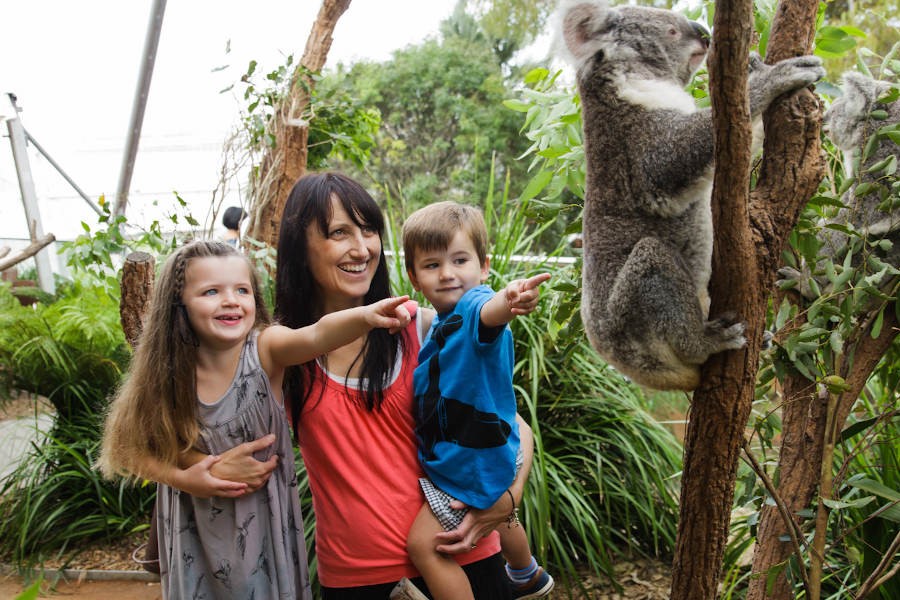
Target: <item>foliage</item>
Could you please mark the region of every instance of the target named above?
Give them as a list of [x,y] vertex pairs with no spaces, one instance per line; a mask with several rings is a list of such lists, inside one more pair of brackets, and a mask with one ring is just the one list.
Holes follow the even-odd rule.
[[[344,90],[307,85],[306,92],[310,94],[310,102],[304,114],[299,117],[309,124],[307,165],[310,170],[322,169],[329,156],[340,157],[357,166],[364,164],[373,145],[380,121],[377,111],[365,105]],[[243,87],[243,100],[248,104],[242,116],[242,124],[247,147],[254,156],[261,156],[265,150],[274,146],[275,140],[272,124],[276,110],[289,95],[291,82],[295,77],[303,86],[305,81],[317,82],[321,77],[300,65],[294,65],[294,55],[287,56],[283,64],[264,74],[258,72],[258,63],[254,60],[250,62],[246,71],[241,77],[239,85]],[[235,86],[230,86],[222,92],[231,90]]]
[[487,40],[500,65],[508,65],[517,52],[535,40],[545,29],[549,15],[557,3],[551,0],[461,0],[458,4],[455,14],[443,24],[445,36],[449,30],[458,35],[463,34],[459,22],[466,17],[477,24],[477,32]]
[[[522,169],[513,159],[525,147],[516,132],[516,118],[499,104],[508,93],[502,70],[486,41],[477,42],[449,34],[442,40],[430,40],[395,52],[391,60],[383,63],[361,62],[348,68],[340,67],[320,82],[321,90],[339,90],[356,98],[361,105],[373,108],[381,114],[381,126],[371,152],[371,160],[364,171],[335,160],[333,166],[384,187],[406,212],[439,199],[454,199],[470,203],[485,197],[489,187],[502,180],[508,170],[515,180]],[[497,157],[496,181],[487,181],[493,155]]]
[[15,470],[0,481],[0,557],[22,564],[39,561],[53,552],[60,555],[77,550],[79,542],[90,538],[125,534],[146,526],[146,516],[152,497],[151,491],[104,481],[91,465],[99,449],[99,434],[106,398],[116,387],[130,355],[118,322],[118,303],[101,287],[72,283],[60,289],[59,299],[49,304],[38,303],[34,308],[18,306],[5,286],[0,289],[0,375],[4,397],[20,392],[48,397],[55,410],[55,422],[44,442],[35,445]]
[[36,445],[14,471],[0,482],[0,556],[19,565],[36,564],[49,557],[73,556],[85,540],[126,535],[146,528],[148,514],[153,502],[155,486],[137,488],[124,482],[113,483],[104,480],[92,463],[99,453],[99,432],[101,425],[99,417],[56,425],[43,444]]
[[0,362],[4,367],[0,372],[0,390],[7,396],[17,391],[41,395],[48,398],[60,419],[76,421],[84,413],[94,413],[103,409],[107,395],[117,384],[130,355],[119,324],[117,300],[100,287],[89,287],[74,283],[59,290],[60,298],[51,304],[38,303],[34,308],[20,306],[13,300],[6,285],[0,291]]
[[123,215],[113,215],[111,206],[102,195],[99,202],[101,210],[96,229],[84,222],[80,223],[85,232],[71,242],[62,243],[61,250],[67,257],[67,264],[86,286],[99,285],[114,297],[118,298],[118,284],[117,273],[119,266],[117,260],[133,251],[145,251],[151,254],[164,254],[175,248],[178,242],[178,228],[188,226],[191,235],[199,224],[190,213],[186,212],[187,204],[179,195],[175,194],[177,209],[169,215],[167,225],[171,227],[171,233],[164,233],[160,221],[153,221],[147,230],[140,230],[131,225]]

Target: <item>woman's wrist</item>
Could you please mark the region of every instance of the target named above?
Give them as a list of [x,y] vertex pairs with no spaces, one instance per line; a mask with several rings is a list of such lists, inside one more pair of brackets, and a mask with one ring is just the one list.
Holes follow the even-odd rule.
[[508,488],[506,492],[511,503],[511,508],[506,519],[507,528],[519,527],[520,523],[518,512],[518,506],[512,491]]

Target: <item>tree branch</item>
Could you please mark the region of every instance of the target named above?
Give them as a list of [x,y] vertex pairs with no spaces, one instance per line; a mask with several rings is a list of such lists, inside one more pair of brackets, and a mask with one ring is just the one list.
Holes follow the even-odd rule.
[[8,269],[34,256],[44,248],[56,240],[55,235],[50,232],[43,237],[31,243],[19,253],[10,257],[0,260],[0,271]]

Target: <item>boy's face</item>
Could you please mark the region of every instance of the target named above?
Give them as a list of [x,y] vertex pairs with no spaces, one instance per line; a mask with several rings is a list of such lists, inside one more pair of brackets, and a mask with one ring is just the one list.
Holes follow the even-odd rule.
[[474,245],[466,232],[459,230],[454,236],[446,249],[426,251],[416,250],[412,268],[407,272],[416,291],[421,291],[439,313],[451,311],[464,293],[487,280],[489,269],[489,259],[482,265],[479,261]]

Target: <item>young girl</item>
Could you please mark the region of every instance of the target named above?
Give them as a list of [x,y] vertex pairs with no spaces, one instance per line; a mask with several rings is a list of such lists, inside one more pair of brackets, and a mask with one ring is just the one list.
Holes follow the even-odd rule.
[[[258,280],[249,260],[224,242],[200,241],[185,245],[167,260],[158,279],[144,330],[126,380],[112,403],[106,425],[99,467],[106,474],[158,480],[157,504],[163,598],[311,598],[293,452],[281,394],[284,367],[305,362],[359,338],[375,326],[399,330],[410,320],[402,305],[408,297],[393,298],[327,315],[314,324],[297,330],[269,324],[269,316],[259,294]],[[244,484],[217,480],[208,473],[219,453],[271,433],[254,456],[277,467],[262,488],[253,492]],[[200,452],[211,456],[185,471],[178,466],[189,464],[188,455]]]

